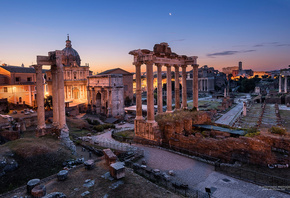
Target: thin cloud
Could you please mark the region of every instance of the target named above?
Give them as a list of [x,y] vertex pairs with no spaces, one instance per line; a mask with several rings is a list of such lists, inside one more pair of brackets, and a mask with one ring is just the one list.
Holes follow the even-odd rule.
[[266,42],[264,43],[257,44],[252,46],[255,47],[263,47],[274,46],[279,47],[290,46],[290,44],[288,43],[282,44],[284,43],[274,42]]
[[172,42],[181,42],[185,40],[186,39],[179,39],[175,40],[170,41]]
[[208,54],[207,55],[208,57],[212,57],[213,58],[217,56],[227,56],[236,54],[241,53],[247,53],[257,51],[255,50],[243,50],[241,51],[227,51],[219,52]]

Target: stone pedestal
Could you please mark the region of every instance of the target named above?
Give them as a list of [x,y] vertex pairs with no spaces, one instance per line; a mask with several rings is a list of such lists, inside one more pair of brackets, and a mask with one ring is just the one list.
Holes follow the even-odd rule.
[[125,177],[125,170],[124,163],[120,162],[116,162],[116,163],[111,164],[109,168],[111,176],[116,179],[120,179]]
[[287,93],[288,85],[287,76],[285,76],[284,83],[284,92]]
[[67,179],[68,175],[68,171],[66,170],[62,170],[57,174],[57,178],[59,181],[63,181]]
[[38,185],[36,186],[32,189],[31,194],[33,198],[41,198],[46,195],[46,187],[43,185]]
[[92,170],[93,169],[95,165],[94,160],[88,160],[84,162],[85,169],[90,170]]
[[40,184],[40,179],[31,179],[33,180],[29,180],[27,184],[27,194],[30,195],[33,188],[38,185]]

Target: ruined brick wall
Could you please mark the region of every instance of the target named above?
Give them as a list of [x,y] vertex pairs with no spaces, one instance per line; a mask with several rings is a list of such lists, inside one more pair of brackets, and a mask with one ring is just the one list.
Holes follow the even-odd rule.
[[[183,135],[179,134],[175,134],[174,139],[172,137],[169,141],[169,144],[178,147],[186,149],[221,159],[224,162],[229,162],[240,161],[246,163],[264,165],[277,163],[281,163],[281,159],[272,151],[272,147],[285,150],[290,152],[290,138],[282,138],[278,136],[258,136],[254,138],[241,137],[239,138],[229,138],[223,139],[205,138],[199,134],[200,135],[191,135],[187,137]],[[290,157],[284,158],[282,163],[290,163]]]
[[20,138],[20,132],[16,131],[10,131],[12,132],[8,131],[0,131],[0,136],[1,136],[7,140],[8,140],[12,141]]

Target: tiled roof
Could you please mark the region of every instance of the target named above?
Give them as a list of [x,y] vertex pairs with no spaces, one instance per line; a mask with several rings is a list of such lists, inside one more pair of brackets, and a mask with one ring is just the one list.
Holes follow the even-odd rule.
[[[33,68],[28,67],[12,66],[0,66],[2,68],[12,73],[35,73],[35,69]],[[44,73],[48,70],[43,69],[42,72]]]

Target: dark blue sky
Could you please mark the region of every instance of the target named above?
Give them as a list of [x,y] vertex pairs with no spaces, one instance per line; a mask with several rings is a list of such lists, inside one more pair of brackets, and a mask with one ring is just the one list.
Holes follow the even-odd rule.
[[89,63],[93,71],[103,71],[110,68],[121,67],[133,71],[132,58],[128,53],[130,50],[142,48],[152,49],[155,43],[168,42],[173,51],[179,54],[194,55],[199,57],[198,61],[201,66],[206,64],[219,69],[223,67],[237,65],[239,61],[243,61],[244,68],[252,68],[258,70],[264,70],[284,68],[290,65],[290,0],[181,0],[169,1],[158,0],[152,1],[91,1],[87,0],[63,1],[38,1],[34,0],[20,1],[0,1],[1,12],[0,19],[1,32],[0,37],[0,62],[12,65],[19,65],[23,63],[27,66],[36,62],[36,55],[46,55],[48,51],[64,48],[67,33],[69,32],[73,47],[79,52],[83,64]]

